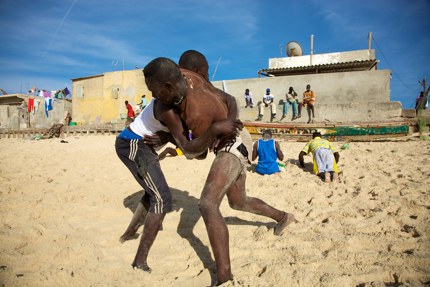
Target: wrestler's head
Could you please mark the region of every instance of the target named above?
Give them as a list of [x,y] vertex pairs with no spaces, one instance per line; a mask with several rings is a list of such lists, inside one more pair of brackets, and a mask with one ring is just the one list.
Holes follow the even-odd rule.
[[204,55],[199,52],[195,50],[186,50],[181,56],[179,60],[179,65],[181,68],[189,70],[194,72],[200,75],[209,82],[208,70],[209,68],[208,63]]
[[160,57],[153,60],[145,66],[143,71],[145,78],[145,82],[153,97],[163,103],[168,105],[180,103],[185,96],[187,91],[186,82],[177,64],[169,59]]
[[313,133],[313,139],[317,137],[321,137],[322,136],[320,132],[317,131]]

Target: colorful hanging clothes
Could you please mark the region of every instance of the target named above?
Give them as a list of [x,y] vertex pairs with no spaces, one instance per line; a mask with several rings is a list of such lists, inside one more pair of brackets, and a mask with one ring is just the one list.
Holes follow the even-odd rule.
[[28,111],[30,114],[31,110],[32,112],[34,108],[34,98],[29,98],[28,101]]
[[51,92],[47,91],[43,91],[43,96],[46,100],[46,98],[51,98]]
[[52,103],[53,99],[51,98],[45,98],[45,112],[47,117],[49,117],[49,113],[48,112],[53,109]]
[[63,94],[64,94],[66,99],[70,99],[71,97],[70,91],[69,91],[67,87],[63,90]]

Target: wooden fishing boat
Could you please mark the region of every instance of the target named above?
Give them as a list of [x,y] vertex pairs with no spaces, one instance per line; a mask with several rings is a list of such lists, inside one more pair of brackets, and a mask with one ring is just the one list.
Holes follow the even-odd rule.
[[404,136],[409,134],[412,123],[404,121],[402,122],[389,122],[367,123],[333,124],[318,123],[306,124],[280,123],[244,122],[244,125],[250,133],[253,138],[260,138],[263,130],[270,129],[275,138],[282,139],[300,141],[308,141],[312,136],[315,131],[319,131],[323,137],[328,139],[331,141],[365,141],[374,140],[392,137],[397,137]]

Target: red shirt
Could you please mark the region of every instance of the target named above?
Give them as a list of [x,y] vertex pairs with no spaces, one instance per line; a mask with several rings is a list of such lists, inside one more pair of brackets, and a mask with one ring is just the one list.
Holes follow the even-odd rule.
[[132,118],[136,117],[135,116],[134,110],[133,109],[131,105],[130,104],[126,104],[128,105],[126,106],[128,111],[127,113],[127,117]]

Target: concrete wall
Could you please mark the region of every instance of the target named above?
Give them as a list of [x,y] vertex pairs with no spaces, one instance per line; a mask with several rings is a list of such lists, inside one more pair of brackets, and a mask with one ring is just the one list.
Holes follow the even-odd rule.
[[[370,71],[314,74],[221,81],[213,82],[214,86],[223,90],[235,97],[238,103],[240,119],[244,121],[253,121],[257,118],[258,112],[257,106],[252,109],[245,109],[244,91],[248,87],[253,95],[255,105],[261,101],[266,88],[270,88],[277,104],[277,116],[275,121],[279,121],[282,115],[284,99],[291,85],[299,95],[299,101],[308,83],[315,92],[317,97],[315,109],[315,121],[320,122],[360,122],[383,121],[400,119],[402,107],[400,102],[390,102],[390,70],[372,70]],[[106,73],[98,76],[73,80],[73,121],[85,124],[121,123],[121,119],[126,115],[124,101],[128,100],[133,107],[139,103],[141,95],[146,94],[148,103],[152,97],[145,84],[143,75],[141,70],[131,70]],[[299,123],[308,121],[305,108],[301,118],[294,121]],[[288,116],[281,122],[291,122],[292,110],[290,106]],[[270,114],[267,110],[263,121],[270,122]],[[83,95],[78,95],[80,90]]]
[[[294,87],[301,102],[306,85],[310,84],[316,95],[315,116],[317,122],[354,122],[379,121],[397,119],[401,116],[402,107],[400,102],[390,102],[390,70],[373,70],[367,71],[315,74],[262,78],[222,81],[213,82],[214,86],[225,91],[235,97],[239,106],[241,121],[254,121],[259,113],[257,107],[245,109],[244,91],[247,87],[253,93],[254,105],[262,101],[266,88],[270,88],[277,104],[277,116],[275,121],[279,121],[282,114],[284,100],[290,86]],[[302,110],[302,117],[294,122],[307,122],[306,110]],[[281,122],[289,122],[292,115],[292,109],[290,105],[288,116]],[[263,121],[270,121],[270,113],[267,109]]]
[[142,70],[129,70],[127,71],[119,71],[106,73],[98,76],[71,80],[73,85],[73,112],[72,116],[73,120],[84,125],[93,124],[113,123],[120,122],[126,116],[127,112],[124,103],[127,99],[134,108],[141,101],[141,97],[144,93],[148,102],[151,100],[151,94],[146,87]]
[[[62,99],[53,99],[53,109],[48,112],[48,116],[46,116],[44,98],[33,96],[29,96],[22,94],[14,94],[25,104],[19,105],[0,105],[0,128],[16,129],[25,128],[49,128],[54,124],[64,124],[64,112],[67,111],[71,112],[72,108],[72,104],[70,101]],[[35,98],[35,107],[32,112],[28,112],[27,105],[29,98]]]

